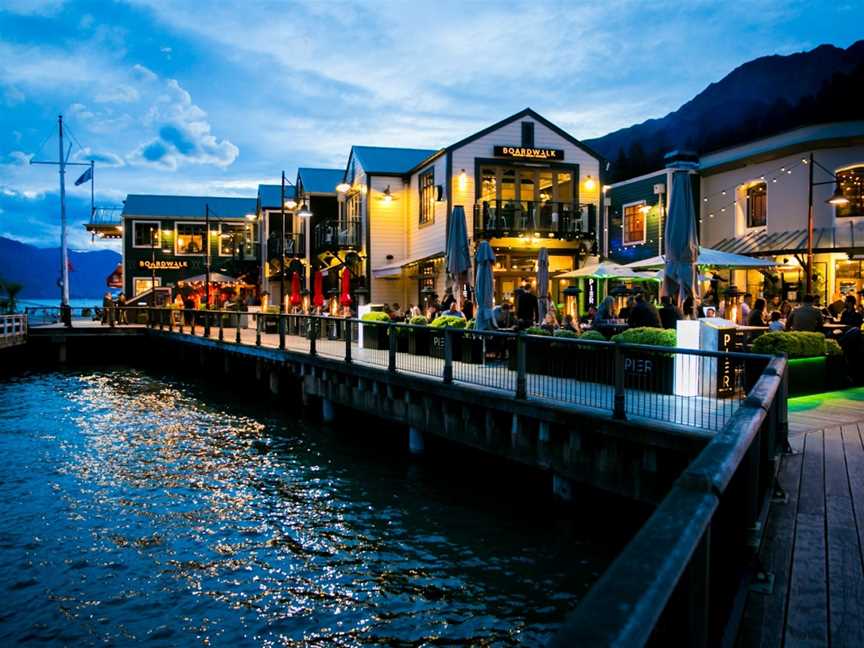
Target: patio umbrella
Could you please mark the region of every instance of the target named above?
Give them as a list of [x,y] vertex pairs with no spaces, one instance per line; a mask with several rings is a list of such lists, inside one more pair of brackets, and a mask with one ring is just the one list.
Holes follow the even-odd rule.
[[451,217],[445,253],[447,269],[457,306],[461,311],[462,305],[462,293],[467,280],[471,265],[466,220],[464,209],[460,204],[454,207]]
[[[770,259],[761,259],[700,246],[696,264],[701,267],[710,267],[720,269],[765,269],[777,266],[776,262]],[[661,268],[665,266],[666,258],[663,254],[646,259],[626,264],[626,267],[636,270]]]
[[689,171],[677,170],[673,173],[672,184],[672,195],[669,207],[668,217],[665,224],[666,251],[664,268],[665,278],[662,288],[666,295],[676,295],[679,308],[688,296],[694,296],[697,286],[697,266],[699,255],[699,246],[696,228],[696,218]]
[[[228,275],[216,272],[211,272],[209,278],[209,283],[236,283],[239,279]],[[182,279],[183,282],[190,283],[194,283],[198,282],[202,283],[206,282],[207,278],[206,274],[200,274]]]
[[549,258],[548,251],[545,247],[541,247],[538,254],[536,279],[537,281],[538,305],[538,313],[540,322],[543,322],[547,311],[549,272]]
[[622,279],[645,280],[653,279],[653,273],[647,272],[638,272],[630,267],[606,261],[596,264],[592,264],[576,270],[570,271],[557,275],[555,279],[580,278],[585,278],[590,277],[598,279]]
[[322,272],[319,270],[315,272],[314,279],[314,284],[313,306],[320,307],[324,305],[323,282]]
[[351,280],[348,268],[342,270],[341,281],[341,293],[339,301],[340,305],[345,306],[351,306],[352,300],[350,293]]
[[476,267],[475,290],[476,303],[475,318],[475,330],[489,330],[494,328],[493,319],[493,290],[494,284],[493,269],[495,261],[495,256],[489,243],[484,240],[479,245],[475,257]]
[[291,289],[291,293],[289,301],[292,306],[299,306],[302,302],[302,298],[300,292],[300,281],[299,274],[295,271],[292,275]]

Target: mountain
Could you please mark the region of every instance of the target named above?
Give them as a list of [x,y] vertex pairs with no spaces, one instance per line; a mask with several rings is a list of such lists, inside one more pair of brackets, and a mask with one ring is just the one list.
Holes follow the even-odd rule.
[[864,118],[864,111],[858,93],[864,85],[864,39],[844,49],[824,44],[810,51],[783,56],[779,55],[765,56],[743,64],[719,81],[711,84],[691,100],[664,117],[647,121],[585,142],[612,162],[610,182],[650,172],[663,166],[663,154],[678,148],[686,148],[701,153],[738,144],[755,138],[767,136],[806,124]]
[[[39,299],[59,297],[58,281],[60,272],[60,248],[40,248],[0,236],[0,280],[22,284],[23,288],[18,299],[34,298]],[[101,298],[106,290],[106,279],[121,261],[121,255],[113,250],[102,250],[81,252],[69,250],[70,269],[70,298]]]

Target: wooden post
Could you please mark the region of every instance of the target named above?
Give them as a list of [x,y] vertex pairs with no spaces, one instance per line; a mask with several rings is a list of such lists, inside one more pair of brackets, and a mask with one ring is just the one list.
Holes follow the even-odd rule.
[[396,372],[397,345],[398,345],[396,330],[395,326],[387,323],[388,345],[388,371],[392,372]]
[[318,330],[318,322],[316,317],[312,316],[312,317],[307,318],[307,326],[309,341],[309,352],[311,356],[315,356],[317,352],[316,347],[316,341]]
[[256,315],[256,331],[255,346],[261,346],[261,330],[263,319],[260,312]]
[[452,366],[453,356],[453,345],[452,334],[449,329],[449,327],[444,327],[444,358],[443,381],[444,383],[449,384],[453,382],[453,370]]
[[[209,299],[209,295],[208,293],[207,307],[204,311],[204,316],[203,337],[208,338],[210,337],[210,320]],[[209,240],[208,242],[208,248],[209,246]]]
[[224,340],[224,321],[223,323],[224,317],[223,313],[221,310],[217,312],[218,322],[218,340],[222,343]]
[[516,337],[517,370],[516,387],[516,391],[515,395],[517,399],[523,399],[527,398],[527,374],[526,351],[526,346],[525,333],[521,330]]
[[345,362],[350,365],[352,361],[352,354],[351,345],[352,341],[351,326],[351,320],[347,317],[344,322],[345,353]]
[[616,342],[614,348],[614,399],[613,418],[621,420],[626,420],[625,407],[624,368],[624,357],[619,344]]
[[193,308],[192,313],[190,327],[190,333],[193,337],[195,335],[196,321],[196,317],[197,313]]
[[[235,341],[236,345],[241,343],[241,318],[242,316],[239,311],[236,320]],[[248,317],[248,313],[246,316]]]
[[286,319],[288,316],[281,313],[277,315],[278,319],[279,348],[281,350],[285,350],[286,326]]

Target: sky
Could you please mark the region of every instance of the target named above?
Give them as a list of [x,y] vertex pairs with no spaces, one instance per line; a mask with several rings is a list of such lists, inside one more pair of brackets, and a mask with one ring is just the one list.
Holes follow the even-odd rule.
[[[57,160],[56,118],[62,113],[73,144],[70,160],[96,160],[96,203],[119,206],[127,193],[254,196],[259,182],[278,182],[282,169],[293,179],[298,166],[344,167],[351,144],[442,148],[529,105],[579,139],[590,139],[674,110],[739,65],[758,56],[804,51],[826,42],[845,48],[861,37],[864,0],[823,2],[704,1],[507,2],[445,1],[286,2],[167,0],[3,0],[0,4],[0,235],[49,248],[59,241],[59,194],[56,167],[30,165],[32,159]],[[70,245],[78,250],[106,246],[105,241],[92,242],[82,226],[89,216],[89,185],[70,186],[84,167],[71,167],[67,183]]]

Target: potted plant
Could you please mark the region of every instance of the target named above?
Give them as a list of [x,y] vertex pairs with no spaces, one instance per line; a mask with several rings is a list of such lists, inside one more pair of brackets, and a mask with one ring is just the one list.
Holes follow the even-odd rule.
[[380,311],[372,311],[364,314],[361,319],[364,323],[362,324],[363,342],[363,348],[381,350],[389,350],[388,331],[389,327],[385,325],[391,321],[389,315]]
[[[624,354],[625,387],[660,393],[672,394],[674,387],[674,355],[670,353],[662,353],[627,349]],[[650,327],[638,327],[627,330],[612,337],[613,342],[666,347],[675,347],[677,338],[675,330]]]
[[413,326],[407,329],[408,353],[415,355],[429,355],[430,341],[427,318],[421,315],[412,317],[408,323]]
[[[841,348],[835,340],[826,338],[822,333],[796,331],[766,332],[754,341],[752,349],[753,353],[775,355],[786,354],[788,358],[789,397],[807,395],[845,387],[847,373]],[[765,365],[765,361],[745,363],[745,388],[748,392],[758,380]]]
[[[445,331],[446,328],[459,329],[464,329],[467,323],[464,318],[457,316],[440,316],[429,324],[430,346],[430,356],[444,359]],[[461,355],[461,337],[459,333],[451,335],[451,340],[453,345],[452,358],[459,359]]]

